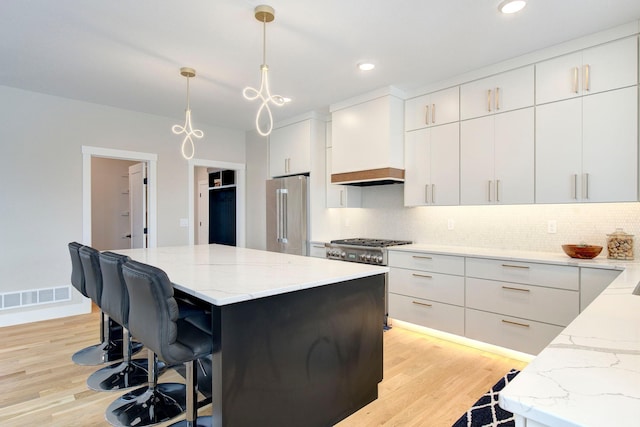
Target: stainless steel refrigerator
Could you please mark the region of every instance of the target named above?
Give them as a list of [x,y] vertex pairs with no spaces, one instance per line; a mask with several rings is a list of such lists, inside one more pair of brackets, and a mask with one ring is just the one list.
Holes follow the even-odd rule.
[[308,193],[308,177],[300,175],[269,180],[266,183],[266,226],[267,242],[266,246],[268,251],[279,252],[291,254],[308,255],[309,238],[308,215],[309,210]]

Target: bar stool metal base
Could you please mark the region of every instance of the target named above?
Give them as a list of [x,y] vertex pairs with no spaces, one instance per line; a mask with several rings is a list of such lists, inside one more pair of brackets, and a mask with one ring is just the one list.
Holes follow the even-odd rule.
[[117,363],[101,369],[90,375],[87,379],[87,385],[90,389],[98,391],[113,391],[142,386],[148,382],[148,363],[147,359],[136,359],[128,362]]
[[147,426],[167,421],[185,412],[186,388],[184,384],[176,383],[161,383],[152,388],[143,387],[127,393],[112,403],[106,410],[105,418],[111,424],[118,427]]
[[123,359],[123,352],[122,341],[117,341],[113,342],[105,342],[88,347],[78,351],[72,356],[72,360],[75,364],[82,365],[98,365],[110,362],[115,362]]

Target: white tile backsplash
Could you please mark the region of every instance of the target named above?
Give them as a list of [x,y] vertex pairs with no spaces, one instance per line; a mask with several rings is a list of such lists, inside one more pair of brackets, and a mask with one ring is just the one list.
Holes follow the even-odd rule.
[[[417,243],[553,252],[562,252],[561,245],[568,243],[585,243],[605,246],[601,255],[606,257],[606,235],[619,228],[636,237],[640,235],[640,203],[594,203],[543,205],[422,207],[408,208],[403,207],[403,185],[391,185],[365,188],[363,192],[363,209],[340,209],[341,223],[338,237],[368,237],[411,240]],[[546,232],[549,219],[557,222],[557,231],[554,235]],[[454,229],[449,231],[447,224],[449,219],[454,219]],[[637,242],[634,246],[634,258],[639,259],[638,246]]]

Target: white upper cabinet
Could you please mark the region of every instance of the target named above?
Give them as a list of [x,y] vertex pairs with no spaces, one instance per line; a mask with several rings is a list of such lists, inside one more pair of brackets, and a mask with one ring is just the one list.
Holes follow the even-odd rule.
[[344,208],[361,207],[362,205],[361,188],[356,186],[333,184],[332,185],[331,180],[332,146],[326,147],[326,208]]
[[309,173],[311,169],[311,159],[310,155],[311,147],[311,120],[306,120],[295,123],[274,129],[269,137],[269,159],[270,175],[273,177]]
[[638,92],[636,86],[538,106],[536,110],[536,202],[541,203],[609,202],[637,201],[638,175],[637,169],[638,143],[637,125],[638,115]]
[[637,37],[623,39],[545,61],[536,65],[536,104],[542,104],[634,85],[638,83],[638,52]]
[[405,171],[404,200],[405,206],[448,205],[459,205],[459,127],[457,122],[444,125],[405,133]]
[[414,130],[430,126],[445,124],[457,121],[459,120],[459,89],[457,86],[451,88],[418,97],[405,101],[405,131]]
[[534,66],[532,65],[499,74],[462,85],[460,89],[460,119],[464,120],[531,106],[534,104]]
[[532,107],[506,113],[464,121],[460,125],[460,204],[465,205],[506,204],[525,204],[534,202],[534,112]]

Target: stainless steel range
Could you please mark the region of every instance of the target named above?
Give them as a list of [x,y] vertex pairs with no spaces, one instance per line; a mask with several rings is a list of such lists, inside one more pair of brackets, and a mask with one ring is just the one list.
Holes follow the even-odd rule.
[[[354,238],[350,239],[334,240],[325,244],[327,258],[337,260],[385,266],[388,266],[387,248],[391,246],[404,245],[414,243],[410,241],[378,239]],[[388,321],[388,279],[385,274],[385,313],[383,327],[383,331],[392,328]]]
[[330,259],[386,266],[388,265],[387,256],[387,247],[399,245],[411,244],[411,241],[358,238],[350,238],[352,239],[333,240],[329,243],[325,243],[326,251],[326,257]]

